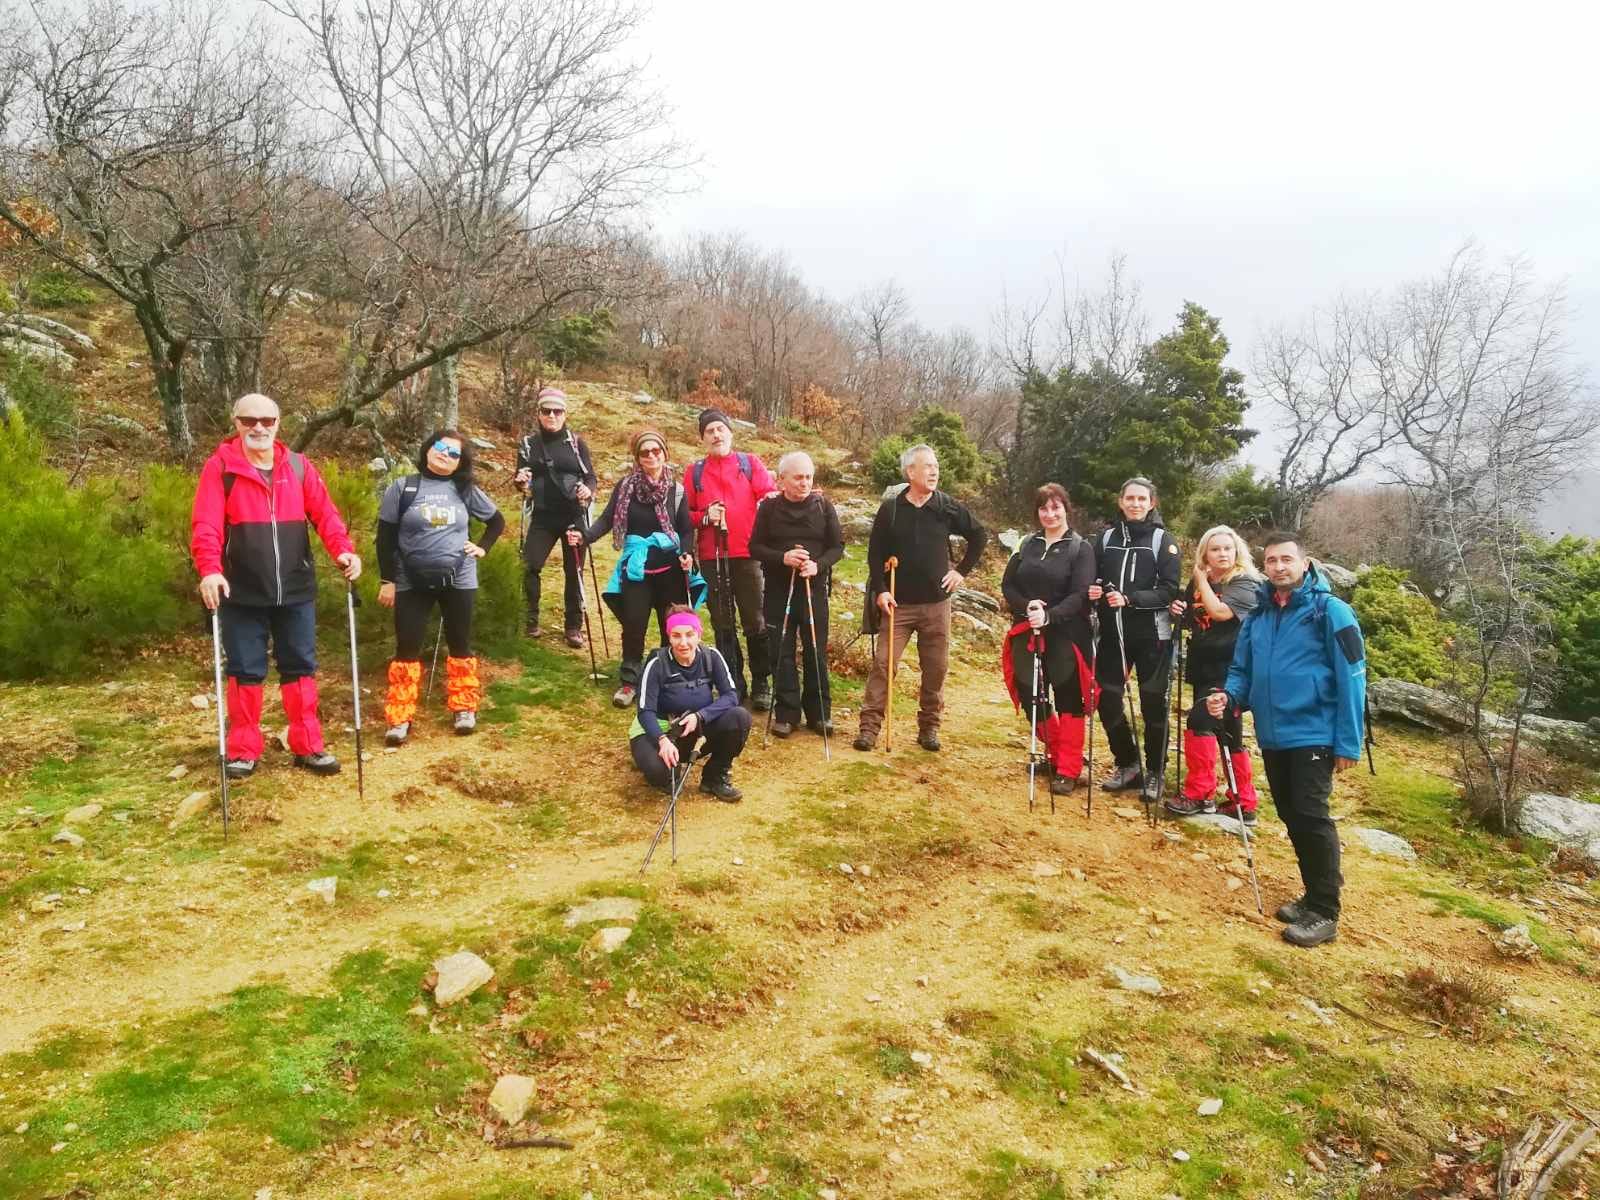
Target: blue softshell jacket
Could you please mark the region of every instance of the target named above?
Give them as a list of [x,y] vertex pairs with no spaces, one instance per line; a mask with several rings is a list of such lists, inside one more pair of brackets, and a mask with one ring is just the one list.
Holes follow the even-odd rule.
[[1276,750],[1329,746],[1337,758],[1360,759],[1363,745],[1366,681],[1366,664],[1363,638],[1353,608],[1331,594],[1326,581],[1313,563],[1285,606],[1277,606],[1270,583],[1263,582],[1260,604],[1242,623],[1225,687],[1234,705],[1254,712],[1256,738],[1263,749]]

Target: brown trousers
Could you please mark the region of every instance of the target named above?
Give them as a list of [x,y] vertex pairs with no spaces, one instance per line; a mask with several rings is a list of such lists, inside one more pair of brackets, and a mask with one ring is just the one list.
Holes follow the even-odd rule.
[[[936,732],[940,726],[943,707],[942,691],[948,671],[951,624],[951,605],[949,601],[918,604],[901,604],[895,609],[892,653],[897,668],[912,634],[916,633],[921,679],[918,716],[918,733]],[[886,616],[881,619],[876,655],[866,686],[859,726],[859,733],[875,738],[881,730],[888,693],[888,655],[891,651],[887,634],[888,620]]]

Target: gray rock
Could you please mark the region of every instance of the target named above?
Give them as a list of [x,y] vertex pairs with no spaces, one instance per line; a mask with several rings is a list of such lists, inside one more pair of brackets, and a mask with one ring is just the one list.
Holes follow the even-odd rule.
[[130,441],[140,441],[150,437],[150,431],[137,421],[114,413],[101,413],[93,417],[93,424],[115,439]]
[[969,588],[962,587],[956,590],[952,597],[953,608],[981,614],[999,614],[1001,610],[1000,601],[986,594]]
[[68,845],[74,848],[81,848],[85,843],[85,839],[71,830],[64,828],[56,833],[51,839],[52,843],[59,843]]
[[435,1002],[443,1008],[469,996],[486,984],[494,977],[495,971],[488,963],[472,952],[463,949],[432,964],[438,977],[434,987]]
[[957,610],[953,615],[959,622],[973,633],[993,637],[998,632],[990,625],[967,612]]
[[321,898],[326,905],[331,905],[335,904],[338,881],[337,875],[312,880],[307,883],[306,890]]
[[997,540],[1007,551],[1014,553],[1025,537],[1023,533],[1013,528],[1009,528],[997,534]]
[[1358,581],[1357,573],[1337,564],[1317,560],[1316,565],[1334,593],[1342,598],[1347,598]]
[[1514,822],[1521,832],[1581,851],[1592,866],[1600,867],[1600,805],[1546,793],[1534,793],[1526,798]]
[[[1375,713],[1445,734],[1459,733],[1469,726],[1470,713],[1462,703],[1442,691],[1395,679],[1375,679],[1368,688],[1368,698]],[[1520,737],[1552,755],[1590,766],[1600,765],[1600,738],[1586,723],[1556,719],[1530,714],[1523,717]],[[1508,736],[1514,723],[1495,713],[1485,713],[1485,724],[1498,737]]]
[[42,362],[67,372],[73,371],[77,364],[72,355],[63,350],[17,338],[6,339],[4,333],[0,331],[0,340],[8,340],[8,350],[15,354]]
[[206,693],[199,693],[191,696],[189,701],[192,707],[199,711],[204,711],[208,710],[210,703],[210,696]]
[[103,806],[97,803],[89,803],[72,808],[65,812],[62,817],[63,822],[69,824],[85,823],[94,820],[103,810]]
[[1221,1098],[1209,1098],[1204,1100],[1197,1106],[1196,1113],[1202,1117],[1214,1117],[1222,1112],[1223,1102]]
[[0,338],[23,342],[64,352],[64,348],[57,339],[44,332],[11,323],[0,323]]
[[472,446],[480,450],[490,451],[497,449],[495,444],[485,439],[474,436],[469,439]]
[[1112,964],[1107,967],[1108,973],[1122,990],[1158,997],[1164,993],[1163,985],[1157,976],[1131,973],[1120,966]]
[[205,791],[196,791],[191,793],[180,802],[168,824],[168,829],[175,829],[196,815],[207,810],[213,804],[213,795]]
[[1197,825],[1214,829],[1235,837],[1239,837],[1241,833],[1241,825],[1237,819],[1217,813],[1202,813],[1181,818],[1185,825]]
[[1396,858],[1411,862],[1417,861],[1417,854],[1409,842],[1398,836],[1380,829],[1356,827],[1353,831],[1354,835],[1369,851],[1380,856]]
[[632,928],[627,926],[607,926],[599,929],[587,940],[584,949],[589,952],[608,955],[613,953],[623,945],[631,936]]
[[184,778],[189,772],[188,766],[184,764],[179,764],[166,774],[166,778],[170,781],[178,781]]
[[1540,953],[1537,945],[1532,939],[1527,924],[1519,924],[1506,929],[1491,940],[1497,952],[1504,957],[1526,960],[1536,959]]
[[564,926],[570,929],[582,924],[601,922],[612,924],[632,924],[637,920],[643,903],[636,899],[621,897],[603,897],[569,908],[563,919]]
[[654,403],[654,397],[647,392],[640,390],[632,395],[633,402],[640,405],[646,405]]
[[498,1079],[488,1099],[489,1106],[506,1125],[514,1126],[523,1120],[531,1104],[537,1083],[532,1077],[520,1075],[505,1075]]
[[48,335],[60,341],[66,341],[82,349],[93,351],[96,345],[89,336],[62,322],[34,314],[21,314],[8,318],[11,324],[24,326]]
[[368,464],[368,468],[369,472],[375,475],[380,475],[386,473],[388,469],[388,465],[386,459],[380,455],[370,460]]
[[738,418],[732,418],[733,428],[752,433],[757,432],[758,428],[756,423],[746,420]]
[[890,500],[895,498],[909,486],[907,483],[903,482],[891,485],[884,490],[881,497],[882,500]]

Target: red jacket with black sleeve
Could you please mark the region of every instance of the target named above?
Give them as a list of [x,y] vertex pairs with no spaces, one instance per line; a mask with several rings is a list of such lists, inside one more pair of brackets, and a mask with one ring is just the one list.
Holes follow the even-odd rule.
[[330,557],[356,550],[320,474],[305,457],[276,442],[270,489],[235,437],[225,440],[203,466],[191,514],[191,555],[201,577],[221,572],[229,583],[228,603],[255,606],[287,605],[313,600],[316,589],[309,530],[314,525]]
[[728,534],[728,558],[750,558],[749,544],[758,504],[775,490],[775,484],[767,468],[758,456],[735,450],[724,457],[709,456],[685,468],[683,482],[692,524],[698,528],[697,549],[701,561],[711,561],[716,555],[716,530],[704,524],[708,508],[717,501],[725,503]]

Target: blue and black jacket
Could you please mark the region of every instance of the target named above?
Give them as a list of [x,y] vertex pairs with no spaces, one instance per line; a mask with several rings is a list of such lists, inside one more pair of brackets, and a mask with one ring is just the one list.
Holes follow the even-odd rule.
[[631,738],[645,734],[655,742],[666,732],[663,725],[686,713],[698,713],[702,731],[725,713],[739,705],[738,695],[728,668],[722,656],[714,647],[701,646],[688,666],[680,665],[668,647],[661,648],[647,661],[640,678],[636,715],[629,732]]
[[1240,628],[1225,687],[1232,703],[1255,714],[1255,734],[1263,750],[1281,750],[1330,746],[1335,756],[1353,760],[1361,758],[1364,733],[1366,664],[1363,638],[1353,608],[1333,595],[1314,563],[1283,606],[1277,603],[1271,583],[1262,582],[1260,603]]

